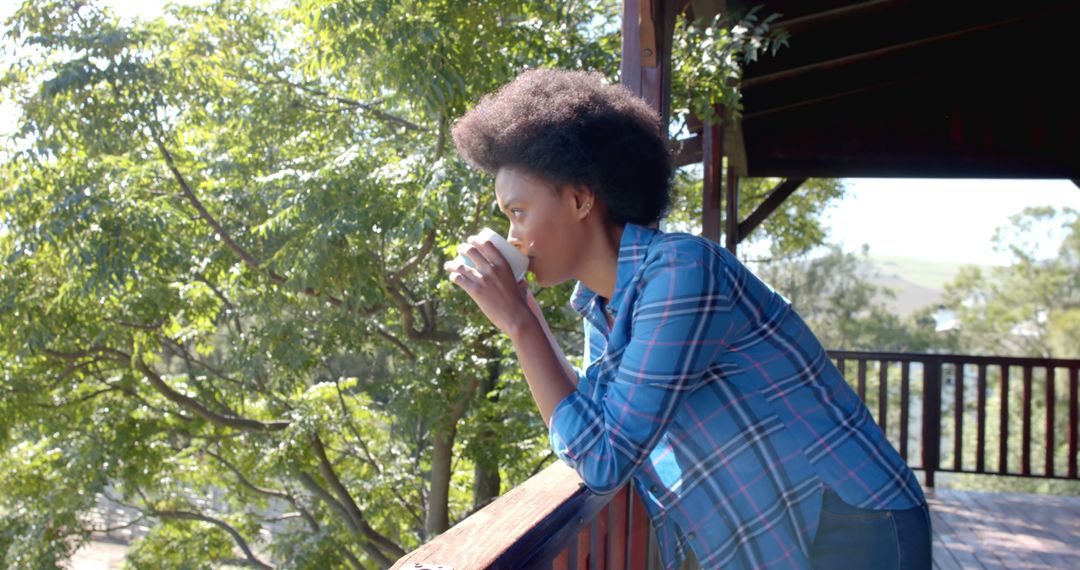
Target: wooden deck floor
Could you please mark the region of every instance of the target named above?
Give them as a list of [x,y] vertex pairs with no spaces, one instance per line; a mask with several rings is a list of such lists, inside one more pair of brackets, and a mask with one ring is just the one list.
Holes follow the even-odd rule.
[[1047,496],[1043,495],[987,493],[949,490],[927,490],[934,535],[934,567],[939,570],[976,569],[1080,569],[1080,497]]

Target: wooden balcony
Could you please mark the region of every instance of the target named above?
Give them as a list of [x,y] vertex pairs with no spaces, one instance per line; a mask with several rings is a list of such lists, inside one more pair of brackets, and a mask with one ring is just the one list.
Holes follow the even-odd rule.
[[[925,480],[932,515],[935,567],[944,570],[1014,568],[1080,568],[1080,497],[985,493],[934,489],[935,474],[943,472],[1077,480],[1078,375],[1080,360],[1041,359],[932,354],[880,353],[837,351],[830,353],[895,446]],[[397,562],[394,567],[405,570],[501,568],[586,569],[643,569],[660,567],[643,506],[631,487],[603,497],[586,490],[575,472],[559,461]]]

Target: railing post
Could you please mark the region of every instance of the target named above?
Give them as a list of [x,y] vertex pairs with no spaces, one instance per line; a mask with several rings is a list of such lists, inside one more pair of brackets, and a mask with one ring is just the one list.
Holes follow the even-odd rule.
[[942,360],[936,357],[929,357],[922,362],[924,367],[923,374],[924,386],[922,424],[922,465],[926,475],[926,487],[934,488],[934,476],[940,465],[941,408],[942,392],[941,378]]

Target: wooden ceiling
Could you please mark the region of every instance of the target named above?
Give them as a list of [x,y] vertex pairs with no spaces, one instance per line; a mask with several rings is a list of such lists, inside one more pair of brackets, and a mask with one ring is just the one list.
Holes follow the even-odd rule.
[[731,14],[762,4],[759,14],[780,13],[776,26],[790,31],[789,46],[744,68],[741,140],[734,141],[747,160],[742,175],[758,177],[859,177],[1080,178],[1080,51],[1075,37],[1080,34],[1080,2],[1073,0],[1030,0],[1022,3],[909,0],[764,0],[692,1],[683,5],[689,14],[718,10]]

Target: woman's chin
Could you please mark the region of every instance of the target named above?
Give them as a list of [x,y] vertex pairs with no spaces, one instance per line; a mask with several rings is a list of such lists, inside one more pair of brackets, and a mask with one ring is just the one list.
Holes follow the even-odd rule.
[[555,279],[551,279],[544,276],[544,275],[533,272],[534,282],[539,286],[544,288],[556,286],[569,280],[571,278]]

